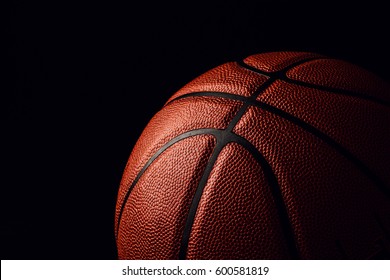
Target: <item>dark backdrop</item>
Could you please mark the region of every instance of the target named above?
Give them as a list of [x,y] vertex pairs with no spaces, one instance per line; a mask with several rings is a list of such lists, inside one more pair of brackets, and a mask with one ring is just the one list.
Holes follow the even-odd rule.
[[345,6],[322,4],[318,2],[299,4],[294,1],[258,1],[254,4],[244,1],[218,3],[210,1],[206,4],[184,1],[179,4],[153,3],[145,1],[132,5],[133,1],[118,3],[110,1],[87,3],[24,1],[8,6],[5,41],[7,45],[4,82],[6,89],[2,91],[1,128],[1,194],[0,253],[2,259],[113,259],[117,257],[114,236],[114,214],[116,195],[122,172],[132,148],[149,119],[161,108],[168,97],[185,84],[205,71],[225,62],[240,59],[254,53],[284,50],[312,51],[349,61],[365,68],[388,80],[389,49],[388,36],[389,21],[386,7],[367,2]]

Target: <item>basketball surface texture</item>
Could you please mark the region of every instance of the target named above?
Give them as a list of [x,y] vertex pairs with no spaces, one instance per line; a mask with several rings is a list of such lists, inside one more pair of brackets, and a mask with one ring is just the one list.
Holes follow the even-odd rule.
[[390,258],[390,110],[390,86],[373,74],[351,63],[311,53],[297,52],[275,52],[252,55],[239,62],[228,62],[209,71],[190,82],[172,96],[163,107],[151,120],[136,143],[125,168],[117,198],[115,229],[119,259],[367,259]]

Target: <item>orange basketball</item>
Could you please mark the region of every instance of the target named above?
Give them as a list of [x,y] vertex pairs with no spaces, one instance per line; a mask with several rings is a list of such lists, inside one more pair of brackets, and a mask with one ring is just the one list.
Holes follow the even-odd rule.
[[377,76],[351,63],[311,53],[297,52],[275,52],[252,55],[239,62],[230,62],[214,68],[190,82],[172,96],[165,105],[150,121],[133,149],[125,169],[117,198],[115,229],[119,259],[370,259],[390,257],[390,86]]

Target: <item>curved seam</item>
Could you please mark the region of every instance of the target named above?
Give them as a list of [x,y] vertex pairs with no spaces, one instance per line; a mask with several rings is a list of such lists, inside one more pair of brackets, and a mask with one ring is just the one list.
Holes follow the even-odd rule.
[[218,129],[208,128],[204,128],[200,129],[192,130],[181,134],[173,138],[164,145],[154,153],[152,157],[148,160],[139,172],[126,192],[125,196],[121,205],[120,211],[118,217],[117,224],[116,237],[118,236],[121,219],[125,206],[130,195],[134,187],[138,182],[140,178],[146,170],[154,161],[157,157],[170,147],[175,144],[192,136],[205,135],[209,134],[215,137],[217,132],[221,130]]
[[[346,158],[353,163],[387,196],[390,198],[390,190],[386,186],[384,182],[360,160],[356,157],[347,149],[332,138],[323,132],[312,125],[278,108],[265,103],[261,102],[257,100],[251,100],[245,97],[239,96],[229,93],[217,92],[218,97],[243,101],[249,104],[264,110],[289,121],[308,132],[312,134],[336,150]],[[183,98],[193,96],[202,96],[202,94],[206,94],[206,96],[214,96],[212,92],[199,92],[195,93],[190,93],[177,98]],[[177,100],[176,98],[170,102]]]
[[329,58],[322,56],[319,56],[315,57],[310,57],[302,58],[299,60],[290,64],[283,68],[279,70],[271,72],[269,72],[259,69],[244,62],[245,59],[236,62],[239,66],[243,68],[254,72],[264,76],[273,77],[280,75],[280,73],[285,73],[295,67],[305,64],[306,62],[310,62],[318,60],[326,59],[330,59]]
[[194,222],[197,210],[198,210],[199,203],[202,197],[203,191],[206,186],[210,175],[216,161],[221,151],[226,144],[226,142],[217,137],[217,143],[211,156],[210,157],[208,162],[203,172],[203,174],[199,182],[194,195],[189,209],[187,215],[180,245],[179,253],[178,257],[182,260],[186,259],[186,258],[190,236]]
[[369,101],[384,106],[390,106],[390,102],[388,102],[379,98],[371,96],[366,96],[361,94],[361,93],[348,90],[340,88],[334,88],[320,85],[312,84],[305,82],[292,79],[287,77],[288,78],[282,79],[282,80],[287,83],[312,89],[334,94],[353,97]]
[[[299,254],[297,244],[295,240],[295,233],[291,224],[286,206],[284,202],[282,192],[275,175],[269,163],[262,155],[252,143],[235,133],[229,132],[224,136],[222,132],[217,139],[217,144],[201,178],[199,182],[197,190],[190,208],[184,231],[179,253],[179,259],[185,259],[187,253],[190,236],[200,201],[201,200],[203,191],[207,184],[210,175],[221,152],[228,143],[235,143],[241,146],[250,153],[262,168],[266,179],[271,187],[271,194],[275,201],[277,213],[278,213],[283,234],[286,240],[287,247],[290,255],[293,259],[299,259]],[[221,137],[225,137],[224,139],[220,139]]]
[[[189,239],[198,205],[200,198],[201,200],[202,193],[214,164],[220,152],[225,145],[229,142],[229,138],[231,137],[233,128],[239,121],[245,113],[250,105],[250,102],[245,102],[235,116],[230,122],[226,129],[222,131],[221,135],[217,138],[217,144],[214,152],[210,159],[210,161],[206,167],[206,168],[200,182],[199,182],[197,190],[192,202],[185,226],[185,230],[183,234],[179,254],[179,259],[185,259],[187,254],[188,246]],[[261,84],[259,86],[248,99],[253,102],[276,80],[275,76],[271,77],[267,75],[263,75],[268,77],[268,80]],[[313,59],[314,58],[308,59],[301,59],[301,60],[291,64],[277,73],[283,75],[284,72],[291,68]]]
[[234,133],[233,134],[236,142],[249,152],[263,169],[264,175],[270,186],[272,196],[274,199],[276,208],[279,216],[283,234],[286,240],[287,246],[290,253],[293,259],[299,259],[299,251],[295,236],[295,232],[289,218],[288,209],[283,198],[283,193],[281,187],[278,182],[277,178],[274,171],[269,163],[261,153],[251,142],[244,138]]
[[336,88],[308,83],[303,81],[295,80],[291,78],[287,77],[286,72],[292,69],[297,66],[303,65],[304,63],[322,59],[326,58],[314,58],[312,59],[308,59],[299,64],[295,65],[288,69],[269,73],[261,70],[249,65],[242,61],[236,63],[244,69],[250,70],[259,74],[263,75],[267,75],[272,78],[278,79],[288,83],[313,89],[317,90],[324,91],[335,94],[355,97],[361,99],[367,100],[385,106],[390,106],[390,102],[376,97],[370,96],[365,96],[358,92],[344,89],[340,88]]

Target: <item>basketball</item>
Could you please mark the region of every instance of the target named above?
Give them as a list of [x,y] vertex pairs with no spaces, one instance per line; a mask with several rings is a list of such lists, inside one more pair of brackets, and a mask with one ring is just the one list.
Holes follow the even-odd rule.
[[314,53],[302,52],[271,52],[252,55],[240,61],[225,63],[197,77],[172,95],[146,126],[134,147],[124,170],[117,197],[115,217],[115,233],[119,259],[377,259],[390,258],[390,87],[384,80],[367,70],[350,62]]

